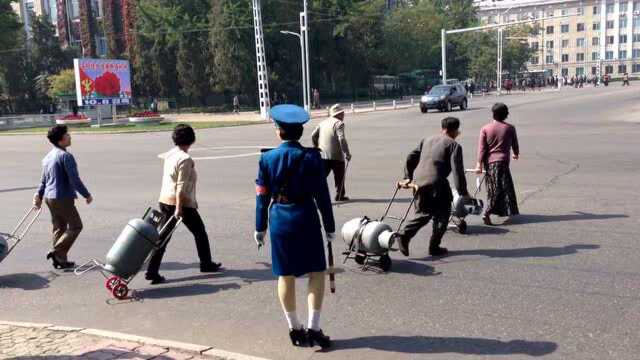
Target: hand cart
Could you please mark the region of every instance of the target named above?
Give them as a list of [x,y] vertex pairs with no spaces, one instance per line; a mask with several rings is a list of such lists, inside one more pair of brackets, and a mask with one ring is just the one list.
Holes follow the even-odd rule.
[[149,207],[141,219],[153,225],[157,229],[159,237],[159,241],[153,245],[152,250],[145,256],[143,261],[138,264],[133,264],[136,270],[125,275],[109,270],[113,267],[108,268],[106,263],[100,262],[99,260],[93,259],[75,269],[74,273],[79,276],[97,268],[106,280],[105,287],[111,293],[113,297],[119,300],[127,299],[129,294],[129,284],[136,276],[148,263],[151,258],[157,251],[165,246],[178,226],[183,220],[172,216],[165,221],[165,216],[160,212]]

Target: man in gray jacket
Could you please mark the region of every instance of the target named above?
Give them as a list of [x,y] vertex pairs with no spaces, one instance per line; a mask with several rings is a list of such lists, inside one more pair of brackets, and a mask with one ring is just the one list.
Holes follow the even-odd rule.
[[433,230],[429,247],[429,254],[433,256],[445,256],[449,251],[440,245],[447,228],[451,212],[451,204],[453,196],[447,177],[452,173],[455,186],[459,196],[468,197],[467,185],[464,170],[462,147],[454,140],[459,134],[460,120],[453,117],[447,117],[441,121],[441,134],[421,141],[418,146],[407,157],[405,169],[405,179],[398,184],[402,187],[408,187],[412,181],[416,188],[415,216],[405,224],[399,232],[398,246],[403,255],[409,256],[409,241],[433,218]]
[[67,255],[82,229],[83,225],[75,204],[78,192],[86,199],[87,205],[92,202],[93,198],[80,178],[74,156],[66,150],[71,144],[71,138],[65,125],[56,125],[49,130],[47,136],[54,147],[41,162],[43,168],[41,182],[37,192],[34,196],[33,203],[36,208],[40,208],[44,200],[51,213],[53,229],[53,243],[52,250],[48,253],[46,258],[51,260],[55,269],[69,269],[75,267],[74,263],[68,260]]
[[321,150],[327,177],[333,170],[336,189],[335,201],[346,201],[350,199],[345,196],[345,174],[346,168],[345,159],[350,162],[351,156],[345,135],[344,126],[344,110],[339,104],[335,104],[330,109],[330,117],[321,122],[315,129],[312,134],[312,139],[313,145]]

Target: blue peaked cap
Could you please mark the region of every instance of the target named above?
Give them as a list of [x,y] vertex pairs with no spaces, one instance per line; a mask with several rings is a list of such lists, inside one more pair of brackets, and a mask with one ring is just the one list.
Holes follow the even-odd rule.
[[296,105],[285,104],[283,105],[278,105],[271,108],[270,113],[271,117],[278,123],[284,125],[302,125],[309,121],[310,117],[308,112],[301,107]]

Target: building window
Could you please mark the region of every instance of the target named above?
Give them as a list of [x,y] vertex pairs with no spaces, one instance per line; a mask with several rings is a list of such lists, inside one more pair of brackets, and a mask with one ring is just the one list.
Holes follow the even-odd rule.
[[584,15],[584,8],[580,6],[581,7],[576,8],[576,15],[580,16]]
[[597,73],[597,67],[591,67],[591,73],[592,75],[596,75]]
[[592,52],[592,60],[599,60],[599,52]]
[[550,41],[546,41],[546,48],[549,49],[553,49],[554,47],[554,41],[552,40],[548,40]]
[[564,24],[562,25],[561,26],[561,33],[568,33],[569,31],[569,26],[568,24]]
[[619,74],[623,74],[627,72],[627,68],[626,65],[619,65],[618,68],[618,72]]
[[562,54],[562,62],[569,62],[569,55],[567,54]]
[[605,66],[605,74],[612,74],[613,72],[613,65],[609,65]]
[[546,64],[552,64],[554,63],[554,59],[553,55],[546,55],[546,56],[545,60]]
[[633,9],[634,13],[636,11],[640,11],[640,1],[634,1],[633,4]]
[[554,26],[547,26],[546,29],[546,34],[553,34],[554,32]]
[[561,15],[564,16],[568,15],[568,9],[561,9]]
[[569,40],[565,39],[563,39],[561,45],[562,48],[567,48],[569,45]]
[[564,76],[568,76],[568,69],[566,68],[562,68],[561,71],[561,75]]
[[635,28],[639,28],[640,26],[640,17],[634,17],[632,23],[633,27]]
[[584,74],[584,68],[582,67],[577,67],[576,70],[576,76],[583,76]]
[[600,7],[598,6],[593,6],[593,14],[596,15],[600,13]]
[[619,5],[619,12],[622,13],[626,13],[628,9],[627,5],[629,4],[626,2],[620,2]]
[[619,21],[619,28],[622,29],[626,28],[627,26],[627,19],[625,18],[621,18]]
[[547,17],[554,17],[554,13],[553,10],[547,12]]
[[621,59],[626,59],[627,57],[627,51],[625,50],[621,50],[620,49],[618,58]]
[[585,29],[585,24],[583,23],[578,23],[577,26],[577,31],[580,32],[584,31]]
[[584,62],[585,60],[585,54],[583,53],[577,53],[576,56],[576,62]]
[[585,39],[583,38],[578,38],[576,41],[576,45],[578,48],[582,48],[585,47]]
[[533,50],[531,51],[538,51],[539,49],[539,43],[537,42],[533,42],[530,44],[530,48]]
[[633,34],[633,42],[640,42],[640,34]]
[[598,46],[599,44],[599,37],[593,37],[592,40],[592,46]]
[[606,51],[605,54],[605,59],[608,60],[612,60],[613,58],[613,51]]
[[592,30],[597,31],[601,30],[600,29],[600,22],[594,22],[592,25]]
[[611,14],[614,13],[615,9],[615,4],[613,3],[608,3],[606,6],[606,12],[607,14]]
[[632,65],[632,72],[636,73],[640,72],[640,64],[636,63]]
[[532,57],[530,63],[533,65],[538,65],[539,61],[539,58],[537,56],[533,56],[535,57]]
[[635,59],[640,58],[640,49],[633,49],[632,52],[632,57]]
[[606,45],[614,44],[615,38],[614,36],[607,36],[606,39]]
[[606,24],[606,28],[609,29],[613,29],[615,25],[614,21],[612,20],[607,20]]
[[624,35],[619,35],[619,43],[627,43],[627,36],[626,34]]

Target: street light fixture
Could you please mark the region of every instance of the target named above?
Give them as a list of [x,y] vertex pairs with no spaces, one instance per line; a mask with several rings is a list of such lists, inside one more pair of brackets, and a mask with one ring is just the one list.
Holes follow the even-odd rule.
[[299,33],[294,32],[290,31],[282,30],[280,32],[281,34],[292,35],[298,37],[300,43],[301,51],[301,60],[302,78],[303,100],[304,108],[309,111],[307,88],[306,60],[305,53],[304,40],[303,36]]

